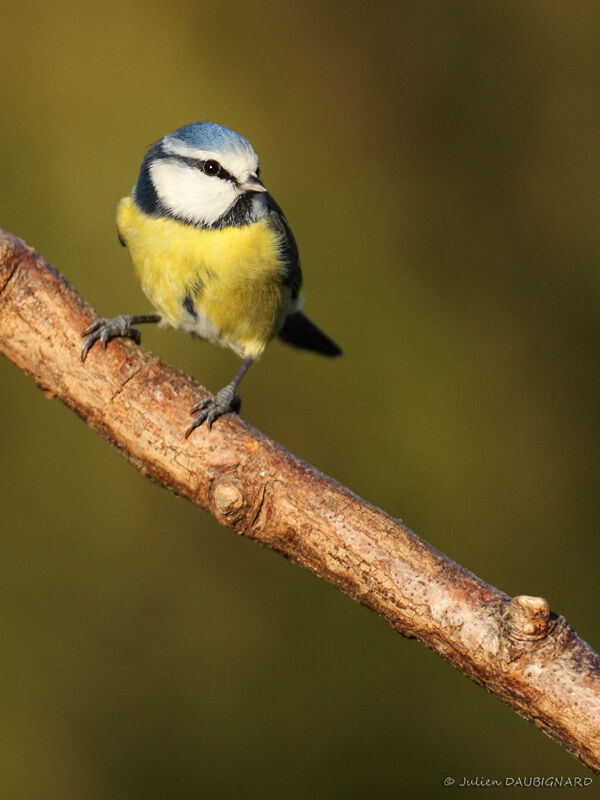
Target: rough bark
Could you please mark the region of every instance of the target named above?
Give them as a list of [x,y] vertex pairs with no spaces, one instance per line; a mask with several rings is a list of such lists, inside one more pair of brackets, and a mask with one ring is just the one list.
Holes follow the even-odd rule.
[[221,523],[263,543],[309,569],[383,616],[399,633],[416,638],[547,733],[590,768],[600,773],[600,657],[576,634],[563,617],[551,612],[545,599],[525,596],[510,598],[441,554],[403,525],[293,455],[232,414],[217,421],[211,432],[200,428],[185,440],[191,406],[206,392],[193,381],[128,340],[113,340],[105,352],[96,344],[84,364],[80,361],[81,332],[95,317],[94,312],[54,268],[18,238],[0,231],[0,351],[35,380],[47,395],[59,398],[111,443],[143,474],[213,514]]

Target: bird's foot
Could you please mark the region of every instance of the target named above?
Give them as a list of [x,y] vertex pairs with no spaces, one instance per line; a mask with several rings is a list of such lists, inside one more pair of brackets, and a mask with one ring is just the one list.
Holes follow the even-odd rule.
[[237,384],[232,382],[220,390],[214,397],[206,398],[200,401],[193,406],[190,413],[200,412],[194,418],[185,435],[187,439],[194,429],[200,426],[205,422],[210,431],[213,423],[218,417],[231,412],[238,413],[241,407],[241,398],[236,395]]
[[90,325],[82,332],[82,336],[86,337],[81,353],[81,360],[85,361],[88,353],[96,341],[100,341],[102,348],[106,349],[108,342],[112,339],[118,337],[123,337],[130,338],[139,345],[141,340],[141,335],[140,331],[132,327],[132,323],[136,318],[132,315],[121,315],[108,319],[101,318]]

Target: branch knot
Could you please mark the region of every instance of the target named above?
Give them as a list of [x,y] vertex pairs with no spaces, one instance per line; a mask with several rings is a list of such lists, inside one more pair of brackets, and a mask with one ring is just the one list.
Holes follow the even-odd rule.
[[550,606],[545,598],[522,595],[513,598],[508,608],[505,619],[505,630],[508,637],[513,641],[530,642],[537,641],[547,636],[553,627]]
[[241,483],[230,475],[217,481],[214,486],[213,493],[214,507],[216,516],[225,524],[231,525],[240,516],[240,512],[245,508],[246,504]]

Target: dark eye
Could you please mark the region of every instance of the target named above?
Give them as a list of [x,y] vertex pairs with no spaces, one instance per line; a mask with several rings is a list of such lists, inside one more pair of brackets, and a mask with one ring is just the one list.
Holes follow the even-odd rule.
[[209,176],[217,176],[221,170],[221,166],[217,161],[213,160],[209,160],[202,163],[202,167],[205,174]]

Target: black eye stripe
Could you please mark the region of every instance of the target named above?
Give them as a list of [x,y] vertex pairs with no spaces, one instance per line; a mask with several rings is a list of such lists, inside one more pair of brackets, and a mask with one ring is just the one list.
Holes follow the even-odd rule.
[[[221,164],[214,159],[208,159],[205,161],[198,161],[194,162],[203,172],[209,176],[216,177],[234,182],[235,180],[231,174],[227,172]],[[216,171],[211,170],[212,165],[215,165]],[[194,161],[191,158],[190,161]]]
[[228,180],[234,183],[237,183],[236,179],[215,159],[207,159],[204,161],[201,160],[183,156],[177,156],[177,160],[202,171],[205,171],[205,165],[209,163],[215,163],[219,165],[219,170],[211,176],[220,178],[218,179]]

